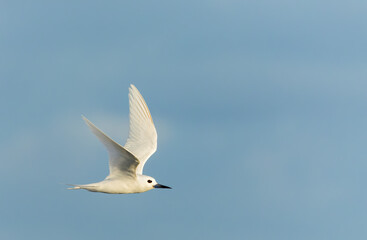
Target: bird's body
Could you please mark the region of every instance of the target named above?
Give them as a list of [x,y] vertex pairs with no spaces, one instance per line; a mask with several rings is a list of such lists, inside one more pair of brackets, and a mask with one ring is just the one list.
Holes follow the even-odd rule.
[[106,179],[100,182],[83,185],[78,185],[73,188],[74,189],[85,189],[92,192],[98,192],[114,194],[118,194],[137,193],[145,192],[149,190],[153,189],[153,187],[146,186],[144,182],[141,183],[140,178],[144,179],[148,176],[137,175],[137,179],[129,178],[121,178],[121,177]]
[[171,188],[166,186],[158,184],[154,178],[142,174],[144,165],[150,156],[156,151],[157,145],[157,135],[155,127],[148,108],[143,98],[134,85],[131,85],[129,91],[130,121],[130,127],[129,136],[124,147],[115,142],[100,130],[92,123],[84,117],[83,118],[91,130],[104,145],[107,149],[109,154],[109,164],[110,174],[104,180],[100,182],[82,185],[72,185],[73,187],[68,189],[85,189],[89,191],[114,194],[137,193],[145,192],[154,188]]

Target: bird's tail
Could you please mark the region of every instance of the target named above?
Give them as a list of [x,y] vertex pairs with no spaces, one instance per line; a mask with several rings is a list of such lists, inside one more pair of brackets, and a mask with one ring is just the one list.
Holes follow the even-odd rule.
[[67,184],[65,185],[72,186],[72,187],[66,189],[72,190],[81,189],[81,186],[72,184]]

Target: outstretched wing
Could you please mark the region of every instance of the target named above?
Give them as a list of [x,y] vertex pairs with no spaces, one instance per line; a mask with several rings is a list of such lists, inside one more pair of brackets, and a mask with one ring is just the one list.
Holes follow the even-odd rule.
[[110,175],[107,177],[119,176],[123,175],[125,176],[136,177],[136,169],[139,164],[139,160],[132,154],[123,147],[114,141],[105,134],[86,118],[83,115],[83,119],[91,130],[98,138],[104,145],[107,148],[109,156],[109,165]]
[[136,170],[136,174],[142,174],[144,165],[150,156],[156,151],[157,147],[157,134],[151,115],[147,106],[142,96],[134,85],[130,85],[129,92],[130,123],[129,136],[126,143],[124,147],[138,158],[140,162]]

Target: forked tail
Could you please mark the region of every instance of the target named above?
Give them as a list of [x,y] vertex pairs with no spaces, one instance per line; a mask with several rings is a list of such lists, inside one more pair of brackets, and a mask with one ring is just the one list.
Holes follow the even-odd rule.
[[72,186],[72,187],[66,189],[73,190],[80,189],[82,188],[78,185],[71,184],[67,184],[65,185]]

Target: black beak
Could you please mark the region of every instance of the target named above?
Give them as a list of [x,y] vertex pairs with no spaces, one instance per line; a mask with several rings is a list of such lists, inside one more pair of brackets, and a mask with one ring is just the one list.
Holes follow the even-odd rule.
[[172,188],[164,185],[158,184],[157,184],[152,187],[157,188],[165,188],[170,189]]

